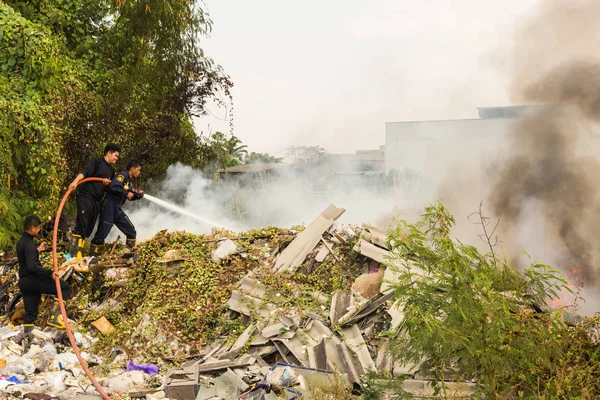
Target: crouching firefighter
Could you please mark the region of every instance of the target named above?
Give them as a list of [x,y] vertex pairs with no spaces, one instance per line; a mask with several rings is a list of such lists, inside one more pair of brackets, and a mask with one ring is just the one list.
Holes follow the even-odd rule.
[[97,231],[91,243],[91,249],[90,254],[93,256],[99,256],[105,240],[114,224],[126,237],[126,246],[130,251],[134,248],[136,240],[136,231],[134,226],[122,209],[122,206],[126,200],[134,201],[142,198],[144,194],[142,190],[137,190],[133,187],[132,180],[138,177],[141,173],[142,164],[139,161],[133,160],[128,163],[126,170],[119,173],[112,180],[108,187],[107,194],[101,212]]
[[[16,250],[19,266],[19,278],[18,285],[22,295],[25,311],[23,323],[24,329],[24,347],[27,347],[34,324],[38,316],[38,308],[42,294],[48,294],[53,296],[53,302],[47,324],[60,329],[64,329],[65,325],[61,314],[55,281],[57,277],[53,270],[47,269],[42,267],[39,260],[39,252],[47,249],[46,242],[37,247],[33,240],[39,233],[41,229],[41,222],[38,216],[30,215],[25,218],[24,225],[24,231],[16,246]],[[61,279],[60,284],[63,300],[70,298],[71,288],[67,282]]]

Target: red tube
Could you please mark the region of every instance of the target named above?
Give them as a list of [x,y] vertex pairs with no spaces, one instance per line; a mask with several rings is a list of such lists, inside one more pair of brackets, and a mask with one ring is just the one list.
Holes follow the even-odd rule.
[[[62,211],[68,197],[73,190],[73,188],[69,187],[62,200],[58,208],[54,226],[52,244],[52,252],[54,271],[56,275],[55,281],[62,317],[65,324],[66,330],[70,343],[79,362],[86,374],[100,395],[106,400],[110,400],[110,398],[96,380],[88,368],[87,364],[80,354],[78,346],[77,346],[69,324],[60,286],[60,280],[58,277],[59,271],[57,262],[57,251],[56,253],[59,221]],[[87,178],[80,181],[78,184],[94,181],[103,181],[103,178]]]

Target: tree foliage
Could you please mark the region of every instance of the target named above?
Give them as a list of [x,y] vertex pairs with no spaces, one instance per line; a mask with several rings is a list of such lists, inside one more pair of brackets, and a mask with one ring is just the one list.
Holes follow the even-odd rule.
[[[599,394],[597,363],[598,358],[583,329],[568,328],[564,322],[561,311],[542,310],[549,299],[555,298],[566,285],[559,272],[546,265],[534,262],[522,275],[507,261],[492,253],[482,254],[475,247],[461,243],[452,238],[451,229],[455,222],[440,202],[427,208],[421,220],[415,224],[398,221],[388,237],[394,260],[400,261],[401,268],[390,262],[390,268],[397,268],[398,280],[394,285],[397,303],[403,311],[403,322],[401,331],[392,337],[391,352],[395,360],[402,364],[415,363],[421,374],[435,376],[439,392],[448,398],[444,382],[449,380],[475,379],[481,386],[481,394],[488,398],[592,398],[591,393]],[[577,372],[578,367],[586,373]]]
[[199,45],[199,38],[211,31],[212,23],[203,8],[192,0],[37,0],[22,1],[8,0],[0,4],[0,148],[6,156],[0,160],[0,248],[10,244],[19,230],[14,224],[27,213],[35,211],[45,217],[53,213],[61,193],[90,157],[99,154],[106,143],[113,140],[124,148],[120,168],[131,158],[138,158],[145,162],[144,178],[160,178],[168,166],[177,161],[200,167],[206,165],[211,154],[207,143],[195,134],[190,117],[204,114],[206,101],[219,93],[218,99],[230,97],[231,81],[211,59],[205,56]]
[[266,153],[251,152],[246,158],[245,156],[244,162],[245,164],[262,163],[281,163],[283,159],[270,155]]
[[247,146],[243,144],[239,138],[234,135],[228,136],[221,132],[215,132],[210,138],[208,143],[213,153],[214,159],[217,167],[223,169],[242,164],[247,154]]

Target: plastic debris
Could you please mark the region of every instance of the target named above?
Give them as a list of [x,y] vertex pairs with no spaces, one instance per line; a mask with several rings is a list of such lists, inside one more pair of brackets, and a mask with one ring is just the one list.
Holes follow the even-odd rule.
[[131,361],[127,361],[126,371],[142,371],[151,376],[158,374],[159,370],[159,367],[153,364],[136,364]]

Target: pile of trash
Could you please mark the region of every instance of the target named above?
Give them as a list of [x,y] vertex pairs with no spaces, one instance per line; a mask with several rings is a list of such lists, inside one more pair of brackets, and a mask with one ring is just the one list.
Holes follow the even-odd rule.
[[[397,365],[388,353],[390,333],[401,328],[402,312],[395,303],[393,288],[395,276],[385,232],[371,225],[340,225],[336,221],[346,210],[330,205],[306,228],[284,229],[272,227],[240,233],[217,229],[208,235],[161,231],[148,241],[139,244],[135,256],[125,258],[115,245],[107,249],[101,261],[90,265],[90,259],[64,261],[60,272],[73,286],[74,297],[66,303],[71,325],[83,357],[104,389],[114,395],[151,399],[168,398],[182,400],[351,398],[359,394],[369,371],[403,378],[404,389],[418,396],[434,396],[435,389],[430,377],[420,375],[416,365]],[[0,303],[4,315],[0,317],[0,385],[4,398],[35,398],[27,394],[41,393],[66,399],[98,395],[81,368],[63,333],[50,327],[34,330],[34,341],[27,352],[19,343],[21,310],[16,285],[16,259],[5,259],[1,270]],[[476,392],[477,383],[473,381],[445,382],[455,397],[468,397]],[[39,321],[44,321],[42,304]]]
[[[45,399],[44,394],[63,399],[82,398],[87,395],[96,397],[98,393],[85,374],[76,355],[74,354],[64,331],[48,327],[43,330],[33,329],[33,338],[27,351],[19,342],[22,333],[20,329],[0,321],[4,325],[0,329],[0,399],[19,398]],[[160,385],[160,380],[152,378],[158,373],[158,368],[152,371],[144,370],[143,366],[129,362],[123,370],[110,372],[98,380],[107,391],[115,393],[128,393],[138,387],[155,386]],[[98,339],[90,335],[75,332],[74,335],[77,343],[81,350],[81,355],[89,367],[98,372],[103,368],[105,360],[92,353],[91,348]],[[73,329],[77,329],[76,323]]]

